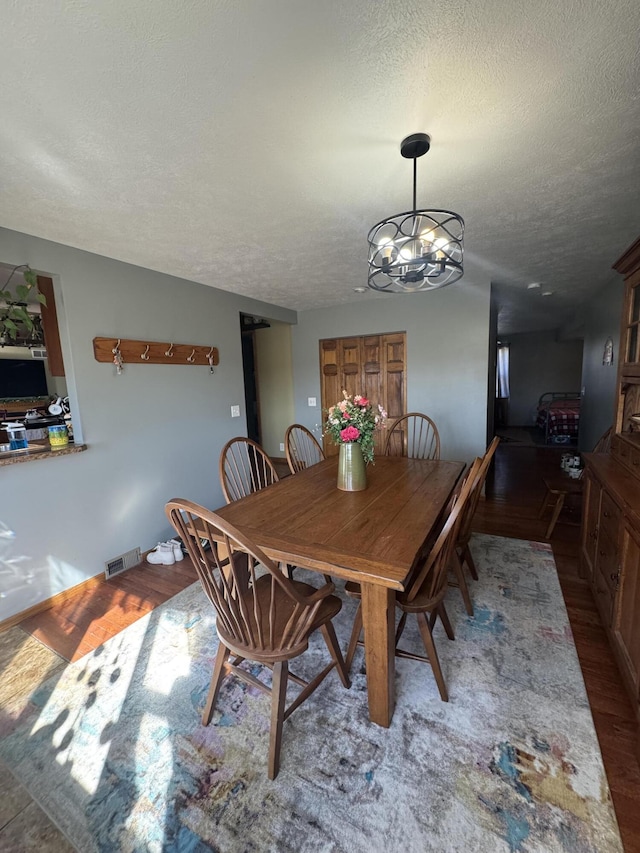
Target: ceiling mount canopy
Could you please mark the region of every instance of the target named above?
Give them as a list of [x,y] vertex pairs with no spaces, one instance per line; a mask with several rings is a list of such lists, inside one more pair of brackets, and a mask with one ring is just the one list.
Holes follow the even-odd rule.
[[413,160],[413,210],[384,219],[373,226],[368,235],[369,251],[369,269],[368,284],[371,289],[382,292],[405,292],[438,289],[453,283],[463,276],[463,249],[464,221],[458,214],[445,210],[418,210],[416,203],[417,159],[429,151],[431,138],[426,133],[416,133],[405,138],[400,145],[402,157]]

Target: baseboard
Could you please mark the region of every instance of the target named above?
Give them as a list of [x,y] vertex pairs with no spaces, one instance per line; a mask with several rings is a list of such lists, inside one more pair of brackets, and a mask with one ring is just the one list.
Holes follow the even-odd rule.
[[101,584],[107,582],[103,572],[82,582],[58,593],[0,622],[0,633],[5,631],[18,624],[27,618],[49,609],[53,606],[61,603],[73,596],[82,590],[88,590]]

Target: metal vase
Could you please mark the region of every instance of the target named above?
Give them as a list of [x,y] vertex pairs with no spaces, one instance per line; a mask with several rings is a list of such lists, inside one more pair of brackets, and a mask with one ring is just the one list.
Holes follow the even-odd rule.
[[344,491],[358,491],[366,489],[367,485],[366,478],[366,468],[360,444],[353,442],[340,444],[339,455],[337,488]]

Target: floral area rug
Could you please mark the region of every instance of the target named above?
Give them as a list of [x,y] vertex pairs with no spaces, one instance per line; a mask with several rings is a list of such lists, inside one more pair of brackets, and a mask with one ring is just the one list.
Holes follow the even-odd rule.
[[[227,678],[210,727],[199,724],[217,644],[213,611],[196,583],[91,653],[53,676],[32,695],[28,709],[0,742],[0,755],[79,851],[176,851],[352,853],[450,851],[576,852],[622,850],[605,774],[551,550],[546,544],[476,535],[471,542],[481,580],[471,586],[477,614],[468,619],[456,588],[446,598],[457,639],[452,643],[438,626],[434,635],[451,697],[449,703],[441,702],[428,664],[409,660],[397,660],[395,716],[388,730],[369,723],[362,648],[356,653],[351,690],[344,690],[335,672],[284,724],[280,775],[272,783],[266,776],[270,700],[259,691]],[[328,656],[320,634],[292,669],[304,676],[320,670]],[[356,603],[347,598],[335,626],[344,649],[349,636]],[[421,642],[412,617],[402,644],[421,652]],[[269,672],[256,666],[253,671],[267,681]]]

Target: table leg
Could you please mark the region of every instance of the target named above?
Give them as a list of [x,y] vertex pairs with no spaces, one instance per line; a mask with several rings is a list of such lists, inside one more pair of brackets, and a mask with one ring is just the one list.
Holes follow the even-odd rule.
[[363,583],[361,587],[366,669],[370,719],[382,727],[389,727],[392,718],[395,704],[395,591],[378,585]]

